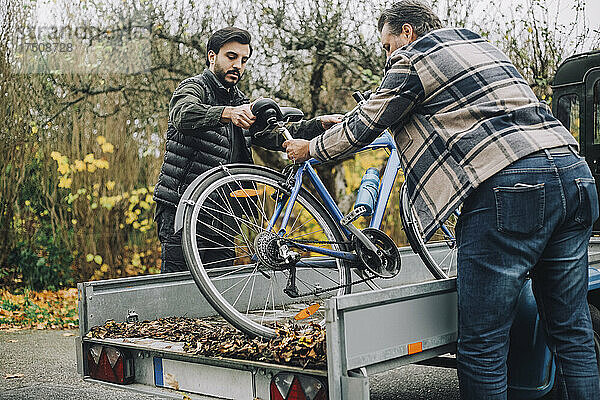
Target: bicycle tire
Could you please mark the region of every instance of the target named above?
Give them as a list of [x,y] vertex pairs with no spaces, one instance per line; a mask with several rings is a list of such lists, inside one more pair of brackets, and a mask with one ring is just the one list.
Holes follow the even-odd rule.
[[456,274],[457,245],[454,233],[454,228],[456,224],[456,215],[451,216],[444,224],[451,234],[450,237],[440,229],[426,242],[407,192],[406,186],[402,184],[400,196],[401,221],[408,240],[413,252],[419,255],[424,264],[436,279],[445,279]]
[[[351,276],[349,263],[338,258],[335,262],[335,270],[306,267],[306,257],[299,261],[297,273],[323,280],[313,286],[318,286],[324,280],[328,285],[341,287],[318,296],[308,296],[303,300],[281,297],[281,304],[276,304],[276,293],[281,287],[277,278],[281,275],[289,280],[289,272],[266,269],[264,265],[252,260],[252,254],[256,254],[256,235],[264,231],[271,214],[263,208],[275,207],[275,198],[287,190],[281,185],[286,179],[281,173],[262,167],[240,164],[224,168],[216,167],[191,192],[184,214],[182,245],[185,257],[192,276],[203,295],[221,316],[235,327],[248,335],[269,338],[276,337],[276,323],[287,322],[295,312],[317,303],[330,296],[350,293]],[[302,188],[294,205],[295,218],[287,237],[300,236],[304,239],[321,237],[329,241],[343,242],[345,237],[331,216],[312,194]],[[211,269],[206,260],[210,259],[204,252],[212,248],[200,247],[199,241],[207,242],[207,228],[221,233],[227,243],[217,240],[218,244],[224,244],[221,249],[233,256],[233,265]],[[206,213],[213,213],[213,222],[218,219],[225,220],[227,211],[236,223],[226,228],[224,221],[219,232],[213,225],[207,226]],[[304,219],[302,212],[308,213],[321,230],[306,232],[308,221],[293,230],[296,223]],[[310,322],[324,322],[324,306],[310,318]],[[259,193],[255,203],[244,203],[238,201],[240,197]],[[252,298],[255,286],[269,288],[260,294],[260,303]],[[237,296],[234,302],[233,295],[224,292],[241,283],[242,278],[245,282],[242,287],[235,290]],[[343,250],[344,244],[328,244],[331,248]],[[233,286],[225,287],[239,275],[240,280]],[[255,304],[265,304],[257,313],[263,316],[258,318]],[[252,204],[264,209],[255,215]],[[308,291],[309,282],[302,279],[301,283]],[[196,238],[200,228],[206,237]],[[240,208],[235,209],[226,205],[231,202]],[[214,209],[216,203],[225,205],[220,209]],[[227,193],[235,198],[229,200]],[[229,238],[226,234],[232,234],[233,238]],[[251,290],[246,290],[251,282]],[[248,301],[246,305],[245,298],[248,294]],[[285,304],[289,300],[291,304]]]

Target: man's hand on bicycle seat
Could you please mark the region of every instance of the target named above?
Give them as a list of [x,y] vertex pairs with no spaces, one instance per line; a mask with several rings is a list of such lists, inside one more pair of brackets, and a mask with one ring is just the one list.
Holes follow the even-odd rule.
[[236,107],[225,107],[222,114],[221,118],[221,122],[226,123],[231,122],[235,125],[244,129],[248,129],[253,124],[256,119],[250,108],[252,106],[249,104],[243,104]]
[[293,139],[287,140],[281,145],[285,148],[289,159],[299,163],[307,160],[310,158],[309,149],[309,141],[302,139]]

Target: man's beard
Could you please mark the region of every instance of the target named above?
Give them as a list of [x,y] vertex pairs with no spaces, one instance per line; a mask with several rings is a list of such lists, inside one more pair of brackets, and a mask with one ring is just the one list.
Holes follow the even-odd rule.
[[[239,81],[241,77],[241,76],[237,70],[233,69],[225,71],[225,70],[220,68],[220,67],[215,65],[214,73],[222,85],[227,88],[230,88],[236,85]],[[237,78],[235,82],[233,82],[226,80],[226,77],[227,73],[232,73],[236,74]]]

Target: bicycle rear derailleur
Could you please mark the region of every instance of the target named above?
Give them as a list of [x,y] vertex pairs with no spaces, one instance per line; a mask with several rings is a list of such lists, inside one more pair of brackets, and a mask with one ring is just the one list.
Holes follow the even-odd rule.
[[[288,280],[283,292],[292,298],[300,297],[296,284],[296,264],[300,259],[300,254],[291,250],[286,242],[287,240],[270,231],[265,231],[258,234],[254,242],[257,258],[260,263],[275,271],[289,270]],[[270,279],[268,275],[264,275]]]

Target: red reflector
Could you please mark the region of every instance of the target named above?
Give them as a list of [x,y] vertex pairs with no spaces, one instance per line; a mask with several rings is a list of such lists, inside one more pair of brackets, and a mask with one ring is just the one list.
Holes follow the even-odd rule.
[[130,383],[134,380],[134,376],[133,360],[129,353],[109,346],[94,345],[89,348],[87,355],[89,377],[108,382],[123,384]]
[[270,388],[270,399],[273,400],[285,400],[281,393],[279,391],[276,385],[272,382]]
[[327,400],[327,386],[319,379],[315,377],[307,375],[281,372],[274,376],[271,381],[270,390],[270,400]]
[[306,400],[306,397],[298,379],[295,377],[287,397],[286,400]]

